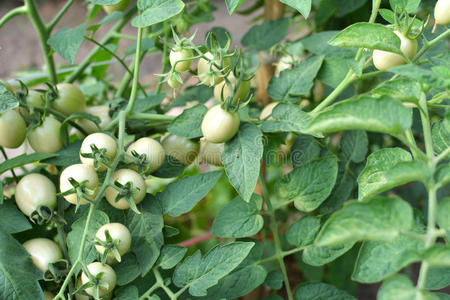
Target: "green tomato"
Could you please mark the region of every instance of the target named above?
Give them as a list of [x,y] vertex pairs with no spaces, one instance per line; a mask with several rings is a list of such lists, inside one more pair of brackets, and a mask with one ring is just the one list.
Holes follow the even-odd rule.
[[[99,123],[100,128],[104,128],[110,121],[111,123],[111,118],[109,114],[109,107],[106,105],[100,105],[98,106],[87,106],[86,109],[86,113],[90,114],[97,117],[101,119],[100,125]],[[87,119],[80,119],[76,122],[89,134],[90,134],[98,132],[99,130],[95,123]]]
[[182,82],[181,82],[176,78],[178,77],[172,74],[169,78],[167,82],[170,87],[174,89],[175,89],[181,86]]
[[186,33],[188,30],[190,25],[188,21],[184,18],[181,16],[176,19],[175,24],[177,31],[177,32],[182,33]]
[[43,98],[42,99],[42,94],[37,91],[33,90],[29,90],[26,100],[27,104],[28,105],[36,107],[43,107],[45,106],[45,102]]
[[0,146],[8,148],[17,148],[24,142],[26,135],[26,124],[20,113],[15,110],[9,110],[0,114]]
[[[231,72],[228,77],[228,79],[232,85],[231,89],[226,83],[226,81],[223,81],[215,86],[214,91],[214,97],[218,102],[222,102],[222,92],[223,94],[223,99],[227,99],[229,97],[233,96],[234,89],[235,89],[238,81]],[[235,95],[233,99],[233,104],[237,104],[246,100],[250,91],[251,86],[250,81],[242,81],[239,86]]]
[[58,245],[53,241],[49,239],[45,238],[37,238],[26,241],[23,246],[27,251],[29,253],[34,264],[44,273],[48,270],[48,264],[53,263],[63,258],[62,252]]
[[41,153],[54,153],[63,147],[63,143],[60,135],[61,123],[55,119],[51,116],[48,116],[40,126],[32,129],[29,133],[27,138],[30,145],[36,152]]
[[43,292],[44,298],[44,300],[51,300],[55,297],[54,294],[50,293],[52,292],[45,291]]
[[187,138],[171,134],[167,136],[162,140],[162,145],[164,149],[166,154],[170,156],[175,158],[186,166],[191,164],[196,158],[199,152],[199,144]]
[[[373,62],[376,68],[382,71],[386,71],[390,68],[399,65],[407,63],[402,56],[396,53],[379,50],[373,50]],[[413,58],[417,52],[417,40],[411,40],[404,36],[400,33],[396,31],[393,32],[400,38],[401,42],[400,50],[409,58]]]
[[46,206],[50,208],[55,208],[57,203],[56,192],[56,188],[52,181],[45,176],[37,173],[33,173],[24,176],[19,182],[16,187],[15,197],[16,203],[19,208],[26,216],[30,216],[32,212],[36,210],[40,206]]
[[[207,74],[210,70],[210,65],[208,61],[200,57],[198,64],[197,70],[197,74],[203,83],[208,86],[213,86],[218,84],[224,80],[222,76],[216,76],[208,77]],[[231,68],[232,62],[230,57],[223,58],[223,69],[222,71],[223,75],[227,75]],[[209,52],[208,52],[203,55],[212,60],[214,59],[215,63],[220,66],[220,60],[216,58]],[[213,66],[212,71],[218,72],[218,67]]]
[[276,65],[275,71],[274,73],[276,77],[278,77],[282,71],[287,70],[285,69],[290,69],[295,65],[302,61],[302,59],[300,56],[296,55],[285,55],[281,57]]
[[450,0],[438,0],[435,6],[434,12],[434,16],[437,24],[444,25],[449,25],[450,23]]
[[[100,241],[106,242],[106,236],[105,232],[108,231],[111,237],[117,245],[117,250],[121,256],[129,252],[131,245],[131,234],[127,227],[119,223],[110,223],[102,226],[97,230],[96,236]],[[95,245],[96,250],[102,255],[105,251],[105,247],[99,245]],[[111,251],[108,255],[108,260],[115,263],[115,257]]]
[[[153,172],[160,168],[164,161],[165,157],[165,151],[161,144],[153,139],[149,138],[140,138],[129,146],[127,150],[127,154],[131,156],[132,155],[132,151],[136,151],[139,155],[146,154],[146,160],[148,163],[148,169],[146,174],[154,173]],[[127,162],[131,162],[133,159],[127,157]],[[136,165],[133,169],[137,170]]]
[[[102,273],[100,280],[107,283],[107,287],[99,287],[99,297],[106,295],[114,289],[116,285],[116,274],[114,270],[107,264],[103,265],[99,262],[95,262],[88,265],[87,268],[90,274],[94,276],[94,277],[100,273]],[[82,272],[81,281],[83,285],[89,282],[89,279],[85,272]],[[85,289],[86,294],[93,296],[94,292],[92,287]]]
[[[75,164],[68,167],[61,173],[60,178],[60,188],[61,194],[69,190],[73,189],[73,187],[69,180],[71,177],[79,183],[84,183],[84,186],[94,193],[91,195],[86,195],[90,200],[94,200],[95,196],[97,195],[99,182],[97,174],[92,166],[85,164]],[[77,203],[77,193],[73,193],[63,196],[69,202],[76,205]],[[85,199],[81,199],[80,204],[82,205],[90,203]]]
[[204,117],[201,127],[204,136],[206,140],[212,143],[223,143],[229,140],[234,137],[237,132],[239,128],[240,122],[239,114],[235,112],[229,112],[223,109],[222,109],[220,105],[216,105],[209,110]]
[[[144,198],[146,194],[146,185],[144,180],[140,174],[133,170],[127,169],[122,169],[115,171],[111,177],[111,184],[117,181],[123,185],[127,184],[128,182],[132,182],[132,188],[137,189],[137,192],[132,195],[135,204],[140,203]],[[120,198],[116,203],[116,198],[119,192],[114,188],[110,186],[105,190],[105,196],[108,202],[114,207],[118,209],[124,210],[130,208],[129,204],[125,198],[125,197]]]
[[130,2],[130,0],[122,0],[116,4],[112,5],[103,5],[103,8],[106,13],[110,14],[117,11],[125,11],[128,6]]
[[178,63],[175,63],[179,61],[179,60],[191,58],[193,57],[193,53],[191,49],[187,48],[182,48],[184,49],[176,50],[171,50],[169,57],[170,62],[173,67],[175,64],[175,70],[179,72],[183,72],[188,71],[190,67],[192,64],[192,60],[183,61]]
[[[109,159],[109,163],[112,163],[116,155],[118,150],[118,146],[116,142],[113,138],[106,134],[102,133],[94,133],[89,135],[84,139],[80,149],[80,159],[82,163],[87,165],[94,166],[94,159],[81,156],[81,153],[88,154],[92,153],[91,145],[95,145],[99,149],[106,149],[106,152],[103,154]],[[97,171],[104,171],[107,169],[106,165],[99,163]]]
[[67,116],[68,116],[74,113],[81,112],[85,112],[86,103],[84,95],[79,88],[72,84],[66,83],[61,83],[57,85],[58,96],[52,103],[52,107],[59,112]]
[[269,117],[271,115],[274,108],[279,102],[272,102],[264,107],[260,114],[260,120],[263,120],[268,117],[270,119],[274,119],[271,117]]
[[203,141],[201,142],[200,151],[200,160],[209,164],[217,166],[223,166],[223,164],[221,158],[222,154],[224,150],[224,143],[212,143],[207,141]]

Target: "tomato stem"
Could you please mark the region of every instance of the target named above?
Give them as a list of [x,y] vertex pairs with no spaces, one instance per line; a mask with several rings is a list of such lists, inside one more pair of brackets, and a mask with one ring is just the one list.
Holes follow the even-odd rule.
[[142,42],[143,28],[138,28],[138,33],[135,57],[134,62],[134,70],[132,88],[130,98],[125,112],[127,116],[130,116],[133,110],[134,106],[137,96],[137,90],[139,82],[139,77],[141,58],[141,46]]
[[[170,28],[166,22],[163,23],[164,29],[164,38],[163,53],[162,66],[161,73],[165,73],[166,71],[169,60],[168,41],[169,34],[170,32]],[[163,81],[165,79],[162,77],[160,77],[156,88],[156,94],[159,94],[161,90]]]

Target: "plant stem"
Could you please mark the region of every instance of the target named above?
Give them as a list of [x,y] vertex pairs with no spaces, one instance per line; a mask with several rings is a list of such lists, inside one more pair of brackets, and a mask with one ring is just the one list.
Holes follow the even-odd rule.
[[74,2],[74,0],[68,0],[64,6],[58,13],[54,18],[47,26],[48,33],[50,34],[56,25],[63,16],[72,5]]
[[268,190],[263,177],[262,178],[261,174],[259,179],[263,194],[263,196],[267,206],[271,222],[271,228],[274,238],[274,243],[276,252],[276,256],[283,275],[283,279],[285,287],[289,300],[293,300],[294,299],[290,285],[285,264],[283,258],[283,252],[281,247],[281,243],[276,223],[275,210],[273,209]]
[[318,113],[334,101],[342,92],[349,84],[355,80],[354,72],[350,69],[345,77],[338,86],[334,89],[332,93],[331,93],[317,106],[312,110],[312,113]]
[[[164,22],[164,37],[163,54],[162,65],[161,74],[165,73],[166,71],[169,59],[168,54],[168,38],[170,31],[170,29],[167,23],[168,22]],[[156,94],[159,94],[161,90],[163,81],[165,79],[162,77],[160,77],[156,88]]]
[[157,281],[157,283],[166,293],[170,298],[171,299],[177,299],[177,295],[174,293],[165,285],[163,280],[157,268],[154,268],[153,272]]
[[423,92],[419,100],[419,104],[421,107],[421,109],[419,109],[421,117],[422,125],[424,134],[425,148],[427,156],[430,162],[433,161],[434,154],[432,140],[432,136],[431,129],[429,121],[429,117],[428,113],[426,97],[424,93]]
[[[3,147],[0,146],[0,150],[2,153],[4,157],[5,161],[8,161],[8,157],[6,152]],[[10,169],[10,170],[14,178],[14,180],[17,184],[19,182],[18,177],[17,177],[15,172],[13,168]]]
[[20,6],[10,11],[3,16],[0,20],[0,28],[9,21],[9,20],[18,15],[26,14],[27,12],[27,10],[25,6]]
[[425,42],[424,40],[424,44],[423,46],[419,51],[412,61],[415,62],[427,51],[438,42],[444,39],[449,35],[450,35],[450,29],[448,29],[434,39],[428,42]]
[[28,17],[33,25],[35,29],[39,39],[44,57],[50,80],[53,84],[57,84],[57,78],[55,66],[50,46],[47,43],[49,37],[49,33],[40,16],[37,10],[34,0],[24,0],[27,12]]
[[138,29],[138,33],[136,50],[134,64],[134,73],[133,78],[132,89],[129,101],[125,112],[127,116],[130,116],[133,110],[134,106],[137,96],[137,91],[139,79],[140,64],[141,60],[140,61],[141,55],[140,57],[141,52],[142,36],[143,28],[139,27]]

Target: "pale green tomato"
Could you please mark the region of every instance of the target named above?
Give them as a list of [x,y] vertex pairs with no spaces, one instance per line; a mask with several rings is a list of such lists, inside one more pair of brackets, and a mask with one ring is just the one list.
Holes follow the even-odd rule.
[[[116,284],[116,274],[114,270],[107,264],[103,265],[99,262],[95,262],[88,265],[87,268],[90,274],[94,276],[94,277],[100,273],[102,273],[101,277],[101,281],[107,282],[108,286],[107,288],[101,287],[99,289],[99,296],[103,296],[109,293],[115,288]],[[82,271],[81,280],[83,285],[89,282],[88,276]],[[91,286],[84,291],[89,295],[93,296],[93,288]]]
[[121,11],[125,11],[128,6],[130,2],[130,0],[122,0],[116,4],[112,5],[103,5],[103,8],[106,13],[111,14],[112,12]]
[[[213,78],[205,78],[206,74],[210,71],[210,65],[208,61],[200,57],[198,64],[197,70],[197,74],[203,83],[208,86],[213,86],[218,84],[224,80],[222,76],[213,76]],[[223,69],[222,71],[223,75],[227,75],[231,68],[232,64],[231,57],[223,58]],[[207,58],[211,59],[215,59],[215,63],[220,66],[220,60],[216,58],[209,52],[204,54]],[[217,67],[213,66],[212,69],[214,71],[218,71]]]
[[44,274],[48,269],[48,264],[53,263],[63,258],[63,256],[58,244],[51,240],[46,238],[37,238],[26,241],[23,245],[24,247],[30,255],[33,262]]
[[222,154],[224,150],[224,143],[211,143],[207,141],[203,141],[201,142],[200,151],[200,157],[201,161],[205,162],[212,165],[219,166],[223,166],[221,159]]
[[[274,108],[279,102],[272,102],[264,107],[260,114],[260,120],[264,120],[266,118],[271,115]],[[269,117],[269,119],[274,119],[271,117]]]
[[9,110],[0,114],[0,146],[8,148],[17,148],[24,142],[26,135],[26,124],[20,113],[15,110]]
[[202,132],[206,140],[212,143],[223,143],[229,140],[234,137],[237,132],[239,128],[240,122],[239,114],[235,112],[229,112],[223,109],[222,109],[220,105],[216,105],[209,110],[204,117],[203,121],[201,126]]
[[172,75],[171,75],[168,80],[167,82],[170,87],[174,89],[175,89],[181,86],[182,84],[183,83],[178,80],[177,80],[176,76]]
[[450,0],[438,0],[435,6],[434,12],[434,16],[437,24],[444,25],[449,25],[450,23]]
[[67,116],[68,116],[74,113],[81,112],[85,112],[86,103],[84,95],[79,88],[72,84],[66,83],[61,83],[56,86],[58,91],[58,96],[52,103],[52,107],[59,112]]
[[[137,192],[133,194],[132,198],[133,198],[135,204],[140,203],[144,198],[146,194],[146,185],[144,180],[140,174],[135,171],[128,169],[121,169],[114,172],[111,177],[111,184],[113,184],[117,181],[123,185],[127,184],[128,182],[132,182],[132,188],[137,189]],[[129,204],[125,198],[120,198],[117,202],[115,201],[119,191],[112,187],[108,187],[105,192],[105,196],[108,202],[115,208],[124,210],[130,208]]]
[[61,149],[63,145],[62,139],[60,133],[61,123],[55,119],[51,116],[48,116],[40,126],[35,128],[30,131],[27,138],[30,145],[36,152],[41,153],[54,153]]
[[[231,89],[226,83],[226,81],[223,81],[215,86],[214,91],[214,97],[218,102],[222,102],[222,92],[223,94],[223,99],[227,99],[227,98],[232,96],[235,89],[238,81],[232,73],[229,73],[228,79],[233,87]],[[240,84],[238,89],[233,99],[233,104],[237,104],[247,99],[251,86],[250,81],[242,81]]]
[[[97,117],[101,120],[100,124],[99,124],[102,129],[111,121],[111,117],[109,115],[109,110],[108,106],[104,105],[101,105],[97,106],[87,106],[86,109],[86,113],[90,114]],[[87,119],[80,119],[76,122],[89,134],[95,133],[99,131],[98,128],[95,123]]]
[[27,104],[31,106],[38,107],[43,107],[45,106],[45,102],[43,98],[42,99],[42,94],[37,91],[33,90],[29,90],[26,100]]
[[[100,241],[106,242],[106,238],[105,231],[108,231],[111,238],[117,242],[117,250],[121,256],[129,252],[131,245],[131,234],[127,227],[119,223],[110,223],[102,226],[97,230],[96,236]],[[105,251],[104,247],[100,245],[95,245],[96,250],[102,255]],[[115,263],[115,257],[111,251],[108,255],[108,260]]]
[[53,300],[54,296],[55,298],[54,294],[50,293],[52,292],[45,291],[43,292],[44,296],[44,300]]
[[[113,138],[106,134],[102,133],[94,133],[89,135],[84,139],[80,149],[80,159],[82,163],[87,165],[94,166],[94,159],[81,156],[81,153],[88,154],[92,153],[91,145],[95,145],[98,149],[102,149],[102,148],[106,149],[105,156],[109,159],[109,163],[112,163],[117,153],[118,147],[117,143]],[[108,168],[99,162],[97,171],[104,171]]]
[[[98,190],[98,186],[99,182],[97,174],[93,167],[89,165],[83,164],[74,164],[64,169],[60,176],[60,188],[61,194],[73,188],[72,184],[70,183],[69,179],[72,178],[79,183],[84,182],[84,186],[95,193],[92,195],[86,195],[89,199],[93,200],[97,194]],[[67,201],[73,204],[77,205],[77,196],[76,192],[71,194],[63,196]],[[82,205],[90,203],[85,199],[81,199],[80,204]]]
[[187,59],[193,57],[193,53],[191,49],[187,48],[183,48],[178,51],[174,50],[171,50],[169,57],[170,62],[172,66],[176,65],[174,69],[179,72],[183,72],[188,71],[190,67],[192,64],[192,60],[189,60],[180,62],[175,65],[175,64],[176,62],[183,59]]
[[40,206],[46,206],[50,208],[55,208],[57,203],[56,192],[56,188],[52,181],[45,176],[37,173],[33,173],[24,176],[19,182],[16,187],[15,198],[18,207],[26,216],[30,216],[32,212],[36,210]]
[[175,158],[186,166],[191,164],[196,158],[199,152],[199,144],[187,138],[171,134],[167,136],[162,140],[162,145],[164,149],[166,154],[170,156]]
[[[161,144],[153,139],[149,138],[140,138],[129,146],[127,150],[127,154],[131,156],[134,149],[139,155],[146,154],[146,159],[148,163],[149,168],[146,173],[148,174],[152,173],[158,169],[163,164],[165,157],[165,151]],[[127,162],[131,162],[133,160],[127,156]],[[137,167],[135,166],[132,168],[137,171]]]
[[[375,66],[378,70],[385,71],[392,67],[399,65],[405,64],[406,62],[402,56],[396,53],[379,50],[373,50],[373,62]],[[400,38],[401,42],[400,50],[409,58],[413,58],[417,52],[417,40],[411,40],[404,36],[400,33],[396,31],[393,32]]]
[[300,62],[301,62],[301,57],[297,55],[286,55],[282,56],[276,65],[275,71],[274,73],[277,78],[281,72],[287,69],[291,69],[294,65]]

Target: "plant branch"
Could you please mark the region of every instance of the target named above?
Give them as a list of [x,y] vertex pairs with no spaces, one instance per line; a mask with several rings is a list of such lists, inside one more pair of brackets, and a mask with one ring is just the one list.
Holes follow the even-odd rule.
[[47,32],[50,34],[56,25],[64,15],[74,2],[74,0],[68,0],[61,10],[58,13],[54,18],[47,26]]
[[133,78],[132,89],[129,101],[127,107],[125,111],[127,116],[130,116],[133,110],[134,106],[137,96],[137,91],[139,79],[139,75],[141,58],[141,52],[142,36],[143,28],[139,27],[141,28],[138,28],[138,33],[136,50],[134,62],[134,73]]
[[0,20],[0,28],[4,25],[11,19],[16,16],[26,14],[27,12],[27,10],[25,6],[20,6],[10,11],[3,16]]
[[[168,53],[168,39],[170,31],[170,29],[167,23],[168,22],[164,22],[164,37],[163,54],[162,65],[161,74],[165,73],[166,71],[169,60]],[[156,88],[156,94],[159,94],[161,90],[163,81],[165,79],[162,77],[160,77]]]
[[[2,153],[4,157],[5,161],[8,161],[8,157],[6,152],[3,147],[0,146],[0,150]],[[15,173],[14,168],[11,168],[10,170],[14,178],[14,180],[17,184],[19,181],[19,180]]]

